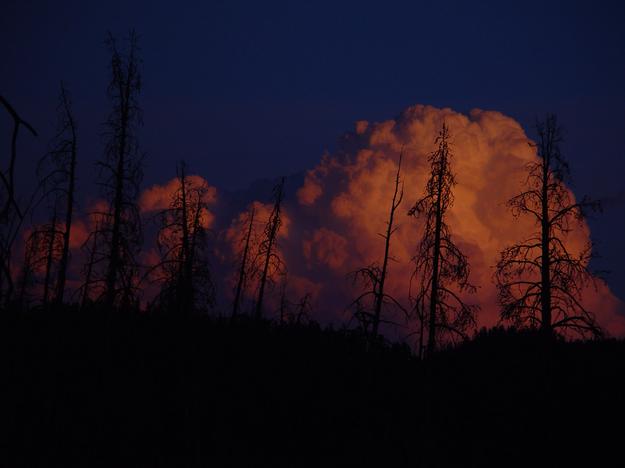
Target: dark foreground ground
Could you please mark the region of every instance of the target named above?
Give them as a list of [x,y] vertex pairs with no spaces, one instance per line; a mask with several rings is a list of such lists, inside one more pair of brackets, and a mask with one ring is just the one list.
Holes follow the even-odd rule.
[[322,330],[315,326],[282,328],[264,324],[196,319],[176,321],[153,317],[63,314],[19,316],[4,315],[0,320],[0,430],[0,466],[163,467],[206,466],[414,466],[576,466],[621,466],[625,461],[625,343],[616,340],[590,343],[545,343],[535,336],[498,330],[485,333],[460,348],[442,353],[425,363],[416,362],[405,348],[385,346],[367,352],[361,338],[343,331]]

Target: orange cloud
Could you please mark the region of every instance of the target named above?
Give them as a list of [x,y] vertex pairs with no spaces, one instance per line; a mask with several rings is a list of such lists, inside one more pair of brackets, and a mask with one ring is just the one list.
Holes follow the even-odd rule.
[[[453,137],[454,169],[458,183],[455,189],[455,203],[449,214],[448,222],[456,241],[469,258],[472,268],[471,281],[478,286],[478,293],[465,299],[482,306],[478,324],[490,327],[499,321],[497,292],[492,280],[493,269],[503,248],[528,236],[536,227],[530,218],[514,219],[505,205],[506,201],[522,189],[526,174],[524,165],[537,157],[519,122],[498,112],[475,110],[465,115],[446,109],[417,105],[407,109],[395,119],[379,123],[357,122],[355,132],[345,135],[343,148],[333,155],[325,155],[317,166],[307,172],[304,184],[296,191],[296,200],[286,201],[294,233],[282,242],[281,247],[291,276],[298,277],[300,286],[307,280],[314,287],[320,310],[330,319],[343,316],[343,309],[357,293],[346,279],[348,272],[382,259],[383,241],[379,234],[385,229],[399,154],[404,147],[402,173],[405,195],[396,221],[399,229],[393,237],[392,254],[396,261],[391,262],[387,284],[388,292],[407,305],[412,267],[411,259],[421,236],[419,222],[404,215],[422,193],[430,169],[426,158],[434,148],[436,135],[445,121]],[[595,312],[601,324],[614,334],[625,334],[625,320],[619,312],[624,307],[604,283],[595,290],[588,287],[583,300]],[[589,228],[585,225],[565,238],[571,252],[579,251],[589,239]]]
[[347,240],[338,234],[326,228],[320,228],[314,232],[311,238],[304,239],[302,243],[303,250],[303,254],[309,265],[324,265],[331,269],[336,270],[340,269],[347,259]]
[[[141,194],[139,198],[139,205],[141,212],[146,213],[162,210],[168,208],[171,204],[173,196],[180,186],[178,178],[173,178],[162,185],[156,184],[145,190]],[[203,177],[196,175],[188,175],[187,180],[193,186],[199,187],[204,184],[208,185],[208,190],[202,201],[210,205],[214,204],[217,199],[217,189],[209,185]]]
[[70,245],[70,249],[77,249],[81,247],[87,239],[89,235],[89,230],[87,224],[83,220],[79,219],[75,219],[71,226],[69,243]]

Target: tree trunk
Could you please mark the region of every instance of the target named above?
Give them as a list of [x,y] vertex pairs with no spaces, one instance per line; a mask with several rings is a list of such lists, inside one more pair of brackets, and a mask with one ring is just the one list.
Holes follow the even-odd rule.
[[69,250],[70,238],[74,204],[75,180],[76,156],[77,152],[75,127],[69,106],[66,99],[65,90],[62,89],[64,104],[72,135],[72,141],[71,156],[69,172],[69,180],[67,192],[67,201],[65,223],[65,228],[63,236],[63,242],[62,253],[59,265],[59,270],[55,303],[59,305],[63,303],[66,278],[66,274],[68,266]]
[[256,305],[256,311],[255,316],[257,320],[261,318],[262,312],[264,293],[273,246],[279,226],[280,220],[280,211],[283,193],[284,181],[283,177],[279,185],[274,206],[273,217],[270,222],[272,223],[268,234],[266,255],[260,283],[258,299]]
[[433,249],[432,273],[429,316],[428,337],[427,354],[430,355],[436,350],[436,317],[438,304],[439,274],[440,251],[441,239],[442,217],[442,207],[441,202],[443,178],[443,174],[446,163],[446,155],[443,154],[438,176],[437,187],[436,213],[435,226],[435,236]]
[[109,307],[113,307],[117,293],[116,289],[117,279],[119,273],[121,260],[120,250],[121,238],[121,219],[123,208],[123,201],[125,165],[125,159],[127,148],[127,140],[128,122],[131,76],[127,74],[125,83],[119,82],[121,104],[120,127],[121,131],[117,153],[117,164],[115,176],[115,192],[113,206],[113,218],[112,233],[109,262],[106,280],[106,303]]
[[239,273],[239,277],[236,290],[235,297],[233,304],[233,309],[232,316],[233,318],[237,316],[239,309],[240,300],[246,276],[247,256],[248,258],[250,240],[253,226],[253,222],[255,213],[255,208],[256,207],[252,206],[247,234],[246,234],[244,250]]
[[181,226],[182,230],[181,249],[179,260],[179,268],[175,298],[176,298],[179,313],[183,314],[190,314],[190,304],[188,294],[190,290],[189,283],[192,280],[189,269],[189,219],[185,168],[183,163],[180,169],[180,174],[179,178],[181,186],[181,190],[180,194],[181,198]]
[[268,248],[264,263],[259,289],[259,293],[258,298],[256,305],[255,317],[257,320],[261,318],[262,314],[262,309],[264,294],[265,287],[271,255],[271,251],[274,239],[274,235],[271,235],[268,241]]
[[48,242],[46,254],[45,277],[44,282],[43,305],[46,310],[49,304],[50,285],[52,278],[52,269],[54,258],[54,252],[56,236],[57,215],[55,207],[53,214],[53,216],[50,228],[48,232],[47,240]]
[[[552,331],[551,300],[550,257],[550,231],[548,187],[549,185],[549,155],[548,150],[543,155],[542,188],[541,211],[541,329],[546,335],[551,335]],[[543,151],[545,150],[543,144]]]
[[394,193],[392,200],[388,223],[387,224],[387,231],[385,237],[385,245],[383,262],[379,280],[378,283],[378,289],[375,295],[375,304],[373,322],[372,336],[374,339],[378,336],[379,326],[384,298],[384,289],[387,272],[390,248],[390,242],[393,231],[394,216],[396,210],[401,202],[402,195],[400,195],[400,199],[397,203],[397,197],[399,188],[402,157],[400,153],[398,168],[396,175]]

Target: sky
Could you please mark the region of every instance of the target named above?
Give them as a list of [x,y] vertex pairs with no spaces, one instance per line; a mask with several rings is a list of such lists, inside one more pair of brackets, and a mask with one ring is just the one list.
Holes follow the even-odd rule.
[[[335,152],[338,139],[358,121],[382,122],[394,118],[407,107],[420,104],[466,113],[475,108],[497,111],[518,121],[531,137],[533,121],[547,112],[555,112],[567,133],[563,151],[571,163],[574,193],[604,200],[604,213],[589,221],[601,258],[594,266],[611,271],[607,280],[618,297],[625,299],[625,248],[622,241],[625,224],[625,52],[625,5],[621,2],[464,2],[460,1],[358,2],[243,2],[237,1],[179,2],[69,1],[45,2],[4,0],[0,20],[0,91],[41,134],[34,142],[22,135],[19,172],[23,185],[32,184],[32,170],[54,128],[59,80],[64,80],[72,94],[80,132],[79,185],[86,198],[93,192],[94,163],[102,154],[101,124],[107,116],[108,53],[104,44],[107,30],[122,38],[131,27],[139,33],[142,50],[144,85],[141,100],[145,114],[140,144],[146,153],[145,185],[164,183],[174,175],[176,161],[184,158],[192,169],[221,190],[244,189],[258,179],[297,174],[317,166],[324,151]],[[0,147],[8,148],[8,130],[0,133]],[[0,128],[10,129],[8,117],[0,115]]]

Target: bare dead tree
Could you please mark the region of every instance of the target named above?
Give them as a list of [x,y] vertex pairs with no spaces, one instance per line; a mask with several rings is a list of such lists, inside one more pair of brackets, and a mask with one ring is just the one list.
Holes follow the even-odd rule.
[[142,177],[142,156],[139,151],[137,135],[138,128],[142,123],[142,113],[139,105],[138,98],[141,88],[140,62],[137,35],[132,30],[128,39],[128,52],[122,52],[118,49],[114,38],[110,33],[107,42],[111,55],[111,78],[108,88],[108,95],[114,107],[105,124],[107,141],[104,159],[99,162],[101,182],[105,196],[109,204],[108,212],[102,214],[104,218],[99,235],[106,260],[106,265],[101,280],[104,284],[103,301],[109,307],[136,306],[136,283],[138,268],[136,258],[141,245],[141,221],[137,204],[139,188]]
[[293,312],[287,315],[289,322],[299,325],[306,322],[310,321],[312,314],[312,306],[311,301],[312,297],[310,293],[306,293],[305,295],[300,298],[298,302],[294,303]]
[[156,274],[156,280],[162,283],[161,291],[157,298],[158,307],[166,313],[188,314],[208,311],[215,303],[215,292],[209,268],[207,215],[208,211],[207,198],[209,188],[206,182],[198,183],[187,177],[185,164],[181,163],[177,171],[179,187],[173,195],[170,207],[159,213],[160,227],[157,239],[158,248],[161,253],[161,261],[153,269]]
[[[384,305],[388,305],[405,312],[404,308],[399,301],[384,291],[388,272],[389,261],[394,260],[391,254],[391,237],[397,230],[395,223],[395,214],[403,199],[403,183],[401,179],[401,168],[403,153],[403,147],[399,159],[394,184],[394,189],[385,233],[380,235],[384,240],[384,249],[382,265],[375,263],[351,273],[354,282],[362,282],[367,289],[351,303],[349,307],[355,309],[355,316],[367,334],[371,325],[371,338],[377,339],[380,323],[395,323],[381,316]],[[370,312],[363,303],[371,296],[373,302]]]
[[17,157],[17,142],[19,131],[21,126],[25,127],[33,136],[37,136],[37,133],[31,125],[23,119],[5,98],[0,95],[0,102],[9,114],[13,120],[13,126],[10,155],[8,167],[6,170],[0,170],[0,179],[4,193],[4,200],[0,209],[0,222],[6,223],[8,219],[10,210],[14,209],[20,218],[24,216],[15,198],[15,169]]
[[57,213],[53,205],[51,220],[47,223],[36,225],[26,240],[24,247],[24,261],[19,285],[17,303],[20,309],[26,308],[26,298],[31,302],[36,296],[32,290],[37,286],[37,296],[43,308],[48,308],[51,302],[53,280],[61,253],[62,239],[62,232],[58,230]]
[[239,275],[237,283],[233,305],[232,317],[234,318],[238,315],[242,296],[249,273],[248,260],[250,249],[250,244],[252,235],[255,212],[255,206],[252,204],[248,217],[248,226],[246,234],[244,238],[244,245],[239,270]]
[[13,301],[13,295],[15,291],[15,286],[12,273],[13,271],[12,263],[15,243],[19,236],[25,219],[22,213],[29,213],[32,209],[33,203],[39,189],[38,186],[31,195],[30,200],[20,213],[15,209],[10,206],[8,211],[7,218],[5,223],[0,223],[0,307],[5,306]]
[[99,251],[100,241],[99,236],[101,232],[101,221],[97,219],[95,228],[89,235],[81,247],[87,258],[87,262],[83,266],[84,281],[78,290],[81,296],[80,303],[81,311],[85,309],[92,296],[96,297],[100,295],[101,291],[97,291],[93,294],[93,289],[103,284],[94,279],[94,273],[106,259],[104,255]]
[[307,292],[295,302],[288,299],[288,271],[285,270],[281,272],[280,291],[280,297],[277,309],[280,325],[288,324],[297,326],[309,322],[312,315],[311,294]]
[[424,220],[423,235],[413,259],[415,266],[413,278],[418,281],[417,294],[412,298],[416,304],[428,302],[429,306],[426,328],[428,333],[427,354],[431,354],[436,350],[438,341],[444,336],[466,338],[466,331],[475,325],[478,306],[466,304],[460,297],[460,292],[475,292],[475,287],[469,283],[470,266],[467,258],[453,242],[450,229],[446,222],[446,216],[454,201],[453,189],[456,184],[455,176],[451,168],[453,157],[450,145],[450,132],[444,123],[435,141],[438,147],[428,158],[431,168],[424,194],[409,211],[407,215]]
[[588,242],[576,255],[567,248],[567,236],[576,227],[582,227],[588,213],[600,209],[599,203],[586,197],[577,203],[565,185],[570,179],[570,169],[558,146],[564,140],[555,115],[548,115],[544,121],[536,122],[538,141],[536,147],[538,160],[526,164],[527,176],[524,190],[509,200],[507,204],[515,218],[528,216],[534,219],[537,229],[529,238],[504,250],[497,265],[495,277],[502,309],[501,318],[518,326],[538,328],[549,335],[559,331],[564,333],[571,331],[582,336],[600,336],[601,331],[592,313],[583,306],[581,301],[583,288],[595,282],[594,278],[588,266],[592,256],[592,243]]
[[75,190],[76,184],[75,175],[77,160],[77,149],[76,126],[72,111],[71,99],[63,83],[61,83],[59,110],[59,128],[52,152],[55,162],[65,184],[62,190],[65,201],[65,216],[63,234],[61,258],[59,262],[55,302],[59,305],[63,303],[69,258],[71,229],[72,225],[75,201]]
[[24,246],[24,258],[21,270],[17,284],[17,296],[15,299],[15,304],[20,311],[28,308],[30,296],[30,291],[35,282],[35,271],[38,257],[41,250],[40,245],[40,239],[38,233],[35,231],[28,236]]
[[0,305],[5,305],[11,302],[14,289],[11,264],[14,243],[18,236],[26,213],[30,208],[34,193],[25,209],[20,207],[16,199],[15,172],[17,161],[17,142],[20,129],[23,125],[35,138],[38,134],[31,125],[22,118],[14,108],[4,97],[0,95],[0,103],[12,118],[13,122],[10,150],[10,154],[7,167],[0,169],[0,182],[1,186],[0,205]]
[[56,208],[53,212],[51,221],[43,233],[45,240],[45,262],[44,285],[42,303],[44,308],[48,308],[50,303],[50,296],[54,274],[53,269],[62,254],[62,245],[60,241],[62,240],[62,232],[58,230],[58,214]]
[[273,197],[274,203],[273,208],[264,230],[264,237],[260,244],[257,257],[261,259],[263,265],[260,276],[258,295],[256,303],[255,314],[256,319],[262,318],[264,294],[267,282],[271,280],[271,273],[279,270],[282,264],[280,257],[276,253],[277,236],[282,223],[281,212],[281,206],[284,195],[284,189],[285,179],[283,176],[273,190]]
[[[76,144],[76,128],[71,108],[71,102],[69,94],[63,83],[61,83],[59,99],[59,103],[57,107],[58,119],[57,131],[50,143],[50,148],[46,155],[40,160],[37,168],[42,192],[41,200],[47,202],[47,210],[53,214],[53,219],[50,223],[54,232],[49,233],[50,247],[58,245],[57,238],[61,237],[60,254],[49,252],[50,268],[47,268],[43,304],[47,307],[51,301],[60,305],[63,301],[69,256],[69,245],[75,200],[75,174],[77,149]],[[57,263],[55,275],[52,277],[52,263]],[[61,221],[61,217],[65,218],[63,226]]]
[[[428,310],[425,305],[425,297],[422,293],[416,298],[412,297],[411,293],[412,305],[412,309],[408,317],[416,318],[417,324],[417,329],[407,334],[406,339],[412,338],[416,336],[416,341],[415,346],[417,350],[417,356],[419,360],[423,359],[426,351],[425,346],[425,338],[426,324],[428,320]],[[412,283],[411,288],[412,290]]]

